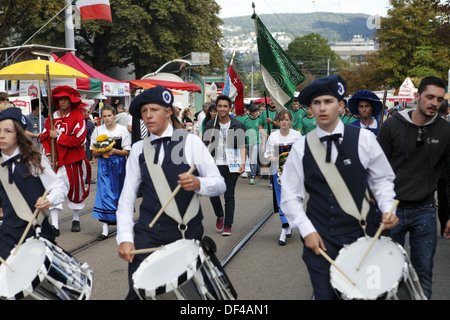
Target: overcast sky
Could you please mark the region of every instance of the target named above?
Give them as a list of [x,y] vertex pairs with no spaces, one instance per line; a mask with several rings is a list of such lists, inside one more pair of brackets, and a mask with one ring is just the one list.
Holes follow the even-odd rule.
[[291,13],[331,12],[340,13],[362,13],[370,15],[375,15],[386,16],[389,5],[389,0],[215,0],[222,7],[219,17],[223,18],[241,16],[251,16],[253,12],[252,5],[252,1],[255,5],[256,14]]

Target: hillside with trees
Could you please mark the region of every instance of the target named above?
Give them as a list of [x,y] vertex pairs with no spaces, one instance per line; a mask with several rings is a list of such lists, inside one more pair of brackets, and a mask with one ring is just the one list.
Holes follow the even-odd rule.
[[[375,30],[367,28],[367,20],[370,16],[366,14],[357,14],[343,13],[343,14],[323,12],[317,12],[315,13],[305,13],[265,14],[259,15],[260,19],[271,32],[283,32],[292,37],[300,37],[312,33],[317,33],[329,41],[342,41],[351,40],[354,34],[360,35],[364,38],[373,38]],[[225,30],[223,30],[224,37],[242,34],[248,34],[255,31],[254,21],[248,16],[221,19],[224,21],[223,25]],[[225,28],[228,27],[236,27],[234,31],[232,28]]]

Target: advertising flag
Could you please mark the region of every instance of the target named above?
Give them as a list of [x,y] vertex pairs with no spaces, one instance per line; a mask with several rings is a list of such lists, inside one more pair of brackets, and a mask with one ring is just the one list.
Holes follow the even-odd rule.
[[282,107],[289,108],[295,98],[294,95],[296,87],[307,79],[289,58],[264,25],[255,13],[252,17],[255,21],[255,25],[257,37],[257,42],[263,81],[268,91],[278,108]]

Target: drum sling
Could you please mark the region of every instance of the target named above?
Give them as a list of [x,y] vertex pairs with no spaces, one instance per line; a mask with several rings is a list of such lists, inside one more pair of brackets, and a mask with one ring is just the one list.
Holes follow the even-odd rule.
[[[165,204],[171,196],[172,191],[162,168],[160,164],[154,164],[153,161],[155,153],[155,149],[153,145],[151,145],[151,139],[147,138],[144,142],[143,150],[146,163],[149,173],[154,185],[157,194],[161,204]],[[191,200],[183,217],[182,218],[179,212],[178,207],[175,201],[170,201],[164,212],[178,223],[179,227],[182,225],[186,226],[198,213],[200,206],[200,204],[197,193],[195,193]],[[184,239],[185,228],[184,230],[180,229]]]
[[[7,166],[0,166],[0,180],[11,203],[17,216],[21,219],[25,221],[29,222],[33,219],[33,214],[25,199],[22,194],[19,190],[14,182],[10,183],[9,180],[9,174]],[[44,219],[45,219],[45,215],[40,213],[46,212],[41,210],[36,218],[33,222],[33,226],[37,225],[41,226]],[[0,155],[0,162],[3,163],[3,159]]]
[[326,180],[340,206],[343,211],[352,216],[359,221],[364,230],[365,226],[365,222],[370,208],[368,192],[366,189],[366,194],[363,201],[361,212],[359,211],[353,198],[347,186],[334,162],[326,162],[326,150],[319,138],[316,130],[314,130],[306,135],[306,141],[315,160],[319,168]]

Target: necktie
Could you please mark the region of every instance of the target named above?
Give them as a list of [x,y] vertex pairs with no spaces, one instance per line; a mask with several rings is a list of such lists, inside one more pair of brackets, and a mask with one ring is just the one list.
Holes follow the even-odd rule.
[[150,142],[155,148],[154,164],[157,164],[161,147],[161,145],[162,143],[164,147],[165,157],[169,156],[168,155],[168,146],[167,142],[170,141],[171,141],[171,137],[163,137],[154,140]]
[[320,138],[321,143],[322,142],[326,141],[327,143],[327,147],[326,162],[330,162],[331,160],[331,150],[332,142],[334,142],[338,151],[339,151],[340,147],[339,138],[343,137],[342,136],[341,134],[334,134],[326,136]]
[[2,166],[3,167],[7,165],[8,167],[9,179],[9,183],[12,184],[13,182],[13,171],[12,173],[13,164],[18,163],[20,158],[20,154],[17,155],[5,161],[1,164]]

